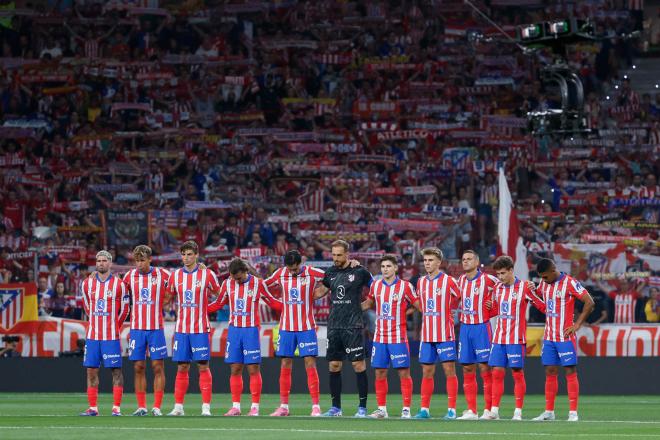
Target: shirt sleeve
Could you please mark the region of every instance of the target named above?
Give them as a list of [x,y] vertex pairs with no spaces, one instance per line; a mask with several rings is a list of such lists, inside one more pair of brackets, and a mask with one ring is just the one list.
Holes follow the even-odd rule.
[[585,297],[584,296],[588,294],[588,291],[582,286],[580,282],[570,277],[569,282],[569,294],[581,300]]
[[330,278],[329,276],[329,272],[325,272],[324,275],[322,282],[323,285],[329,289],[331,288]]
[[375,283],[371,285],[369,291],[367,295],[367,299],[374,300],[375,298],[375,293],[374,291]]
[[277,312],[282,312],[282,302],[271,293],[268,288],[266,284],[262,281],[259,287],[261,293],[261,297],[268,306],[272,309]]
[[546,306],[541,297],[537,294],[536,289],[532,290],[527,284],[524,289],[525,296],[529,302],[531,302],[534,307],[543,313],[546,313]]
[[90,300],[87,291],[86,281],[82,281],[80,287],[80,291],[83,301],[83,307],[85,312],[89,317],[90,315],[90,306],[89,302]]
[[210,314],[221,309],[228,303],[227,285],[227,281],[225,280],[220,287],[217,298],[208,305],[207,309]]
[[128,292],[129,290],[124,282],[120,281],[119,285],[119,289],[121,293],[121,309],[118,321],[120,324],[124,322],[128,316],[130,312],[130,296]]
[[419,299],[419,298],[415,290],[415,289],[411,283],[406,281],[406,287],[405,292],[404,294],[409,303],[412,304]]
[[366,287],[370,287],[373,282],[373,277],[369,271],[362,267],[361,273],[363,281],[363,286]]
[[281,269],[277,269],[273,274],[264,280],[265,285],[269,288],[271,288],[279,284],[279,278],[281,273]]

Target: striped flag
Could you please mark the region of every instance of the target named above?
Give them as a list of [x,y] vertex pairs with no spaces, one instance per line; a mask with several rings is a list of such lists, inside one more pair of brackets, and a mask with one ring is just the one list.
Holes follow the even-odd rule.
[[302,195],[298,199],[298,209],[303,212],[324,212],[324,190],[321,188],[310,193]]
[[8,332],[17,324],[22,321],[34,321],[38,319],[36,285],[32,283],[22,283],[20,284],[4,284],[0,285],[0,327]]
[[519,226],[517,212],[513,204],[512,198],[507,183],[503,168],[499,168],[499,215],[498,220],[499,250],[501,250],[501,255],[508,255],[514,258],[514,273],[517,278],[521,280],[528,280],[527,250],[519,233]]

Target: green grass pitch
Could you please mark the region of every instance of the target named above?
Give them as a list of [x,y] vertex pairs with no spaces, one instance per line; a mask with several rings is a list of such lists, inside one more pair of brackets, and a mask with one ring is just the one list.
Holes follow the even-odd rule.
[[[273,418],[266,416],[278,405],[279,395],[262,395],[261,409],[262,417],[250,418],[245,416],[230,418],[221,416],[228,408],[230,398],[228,394],[214,395],[212,407],[213,417],[200,417],[200,394],[187,395],[185,417],[131,417],[130,413],[135,409],[134,394],[128,393],[124,395],[123,417],[110,417],[111,397],[108,393],[99,396],[100,417],[78,417],[78,413],[86,408],[86,395],[82,393],[57,394],[1,393],[0,398],[0,439],[42,439],[51,440],[100,439],[127,440],[215,438],[258,439],[339,439],[436,438],[443,437],[466,438],[499,438],[508,440],[518,438],[614,438],[660,439],[660,396],[580,396],[580,423],[566,423],[567,403],[565,395],[558,395],[556,414],[559,420],[554,422],[532,422],[528,420],[541,413],[543,406],[543,396],[531,395],[526,397],[522,423],[510,421],[513,400],[510,395],[504,397],[500,411],[503,421],[442,421],[437,418],[419,421],[399,419],[400,395],[389,395],[390,420],[355,419],[351,417],[355,409],[357,399],[355,395],[344,395],[343,405],[347,415],[341,418],[327,419],[309,417],[310,406],[308,394],[291,395],[290,406],[293,416],[285,418]],[[434,417],[442,417],[445,398],[441,395],[435,395],[431,410]],[[171,395],[165,395],[163,411],[169,411],[173,403]],[[243,395],[243,412],[249,410],[250,395]],[[328,396],[322,396],[322,410],[328,409]],[[458,413],[464,409],[464,401],[459,394]],[[370,398],[369,410],[376,408],[373,394]],[[413,413],[419,406],[418,396],[414,396]]]

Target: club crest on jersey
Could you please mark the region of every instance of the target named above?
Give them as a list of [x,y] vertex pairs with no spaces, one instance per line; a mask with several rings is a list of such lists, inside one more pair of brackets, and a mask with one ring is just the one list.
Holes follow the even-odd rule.
[[193,294],[192,290],[186,290],[184,293],[184,298],[185,302],[192,302],[193,300]]
[[246,290],[246,295],[252,297],[254,297],[256,295],[256,291],[251,289],[247,289],[249,290]]
[[395,301],[399,300],[399,294],[397,293],[395,293],[391,295],[392,300]]
[[197,280],[195,284],[196,287],[200,287],[201,285],[201,281],[199,280]]
[[474,295],[478,295],[479,294],[479,290],[478,286],[475,286],[473,289],[473,291]]
[[105,299],[98,299],[96,305],[97,312],[98,311],[104,311],[105,309],[106,303]]
[[349,282],[353,282],[355,279],[355,275],[353,274],[349,274],[348,279]]
[[308,278],[306,277],[304,277],[300,279],[300,284],[303,285],[307,285],[309,282]]
[[155,285],[157,284],[157,279],[154,277],[155,278],[152,278],[151,282],[154,286]]
[[441,293],[441,289],[440,287],[436,287],[434,291],[434,292],[436,295]]

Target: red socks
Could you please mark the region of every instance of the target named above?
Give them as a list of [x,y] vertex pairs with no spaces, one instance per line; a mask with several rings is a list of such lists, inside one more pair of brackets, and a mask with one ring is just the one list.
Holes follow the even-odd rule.
[[123,393],[123,386],[113,386],[113,406],[115,406],[119,407],[121,404],[122,397]]
[[[504,386],[505,370],[494,369],[492,372],[492,398],[491,405],[499,408],[501,400],[504,390]],[[515,378],[515,371],[514,373],[514,380]]]
[[524,373],[522,370],[515,371],[515,369],[512,373],[514,381],[515,408],[523,408],[525,394],[526,392],[526,383]]
[[431,399],[434,389],[434,377],[428,378],[422,378],[421,389],[421,408],[429,408],[430,406]]
[[448,408],[456,408],[456,404],[458,389],[458,380],[456,376],[446,377],[446,384],[448,399]]
[[375,379],[375,391],[377,403],[378,407],[386,406],[387,395],[388,391],[388,382],[386,376],[385,378]]
[[146,408],[146,392],[139,392],[137,391],[135,392],[137,403],[138,408]]
[[189,383],[189,375],[188,371],[179,371],[176,376],[175,383],[175,391],[174,389],[175,403],[178,404],[183,404],[188,389]]
[[403,407],[409,408],[411,405],[412,396],[413,388],[413,380],[410,376],[409,378],[400,378],[402,396],[403,400]]
[[[463,388],[466,402],[469,410],[476,414],[477,412],[477,388],[476,373],[464,373],[463,378],[464,379]],[[449,381],[448,383],[448,395],[449,393]],[[451,405],[448,407],[452,407]]]
[[163,397],[164,392],[162,391],[154,391],[154,403],[153,407],[156,408],[161,408]]
[[306,368],[308,387],[312,402],[313,405],[319,405],[320,392],[319,381],[318,373],[316,367]]
[[483,381],[484,401],[486,409],[490,409],[492,405],[492,371],[488,371],[486,372],[481,372],[481,377]]
[[579,390],[579,384],[578,379],[577,372],[570,374],[566,375],[568,396],[569,400],[569,411],[577,411],[578,406]]
[[87,389],[87,393],[89,405],[90,408],[96,408],[97,406],[98,392],[98,387],[88,387]]
[[558,380],[557,375],[550,375],[546,374],[545,391],[545,398],[546,402],[545,409],[547,411],[554,411],[555,401],[556,396],[558,391]]
[[292,373],[291,368],[286,368],[282,367],[280,371],[280,378],[279,382],[280,388],[280,404],[289,404],[289,398],[291,387],[291,375]]
[[230,375],[230,390],[232,398],[232,403],[240,403],[241,399],[241,395],[243,390],[243,380],[242,375]]
[[199,371],[199,386],[202,398],[202,403],[207,404],[211,404],[212,394],[212,375],[210,369],[209,369]]
[[260,372],[250,376],[250,390],[252,397],[252,404],[259,404],[262,388],[262,377]]

